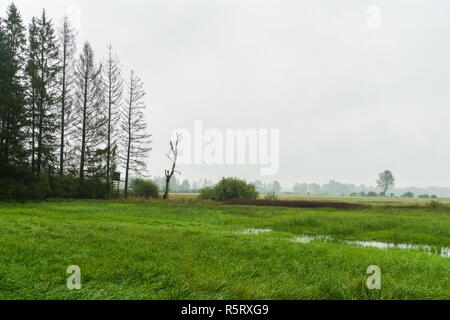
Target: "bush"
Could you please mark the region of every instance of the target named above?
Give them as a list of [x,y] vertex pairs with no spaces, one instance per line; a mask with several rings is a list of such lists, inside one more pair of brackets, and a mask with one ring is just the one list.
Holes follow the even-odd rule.
[[0,200],[16,200],[20,201],[29,200],[40,200],[44,199],[48,196],[50,187],[47,177],[43,175],[39,177],[34,174],[30,169],[8,165],[0,165]]
[[110,197],[112,189],[110,184],[103,180],[99,178],[86,178],[83,183],[83,185],[79,188],[79,192],[77,197],[84,199],[106,199]]
[[379,195],[375,192],[371,191],[372,192],[368,192],[367,196],[370,197],[376,197]]
[[64,175],[62,176],[58,176],[50,178],[50,190],[49,197],[56,198],[78,198],[80,190],[79,185],[79,178],[72,175]]
[[134,179],[131,181],[130,188],[130,193],[134,196],[143,198],[147,199],[152,198],[158,199],[159,197],[159,189],[158,185],[154,182],[150,180],[138,179]]
[[200,192],[199,198],[205,200],[210,200],[215,198],[215,189],[212,187],[205,187],[201,189]]
[[68,174],[61,176],[58,175],[49,177],[50,185],[49,197],[56,198],[68,198],[75,199],[73,198],[90,199],[110,199],[113,195],[113,191],[112,184],[108,184],[102,177],[86,177],[81,187],[80,186],[80,181],[78,176]]
[[278,194],[275,192],[270,192],[266,194],[264,199],[268,201],[275,201],[279,200],[278,198]]
[[222,201],[237,200],[256,200],[259,195],[254,184],[247,184],[246,181],[235,178],[223,178],[218,184],[213,187],[207,187],[202,189],[200,194],[200,198],[206,200]]
[[444,207],[444,204],[440,201],[436,200],[432,200],[426,203],[426,207],[427,207],[431,209],[438,209]]
[[101,178],[86,178],[81,188],[78,177],[71,175],[66,175],[62,176],[56,175],[50,175],[46,172],[42,172],[39,176],[29,168],[4,164],[0,166],[0,200],[12,200],[16,201],[35,200],[44,200],[50,197],[55,198],[75,198],[98,199],[105,199],[110,197],[112,190],[111,185],[107,183]]

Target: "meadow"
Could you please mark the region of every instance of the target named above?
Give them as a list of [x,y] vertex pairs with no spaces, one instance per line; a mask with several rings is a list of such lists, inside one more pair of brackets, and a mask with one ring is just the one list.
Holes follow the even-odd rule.
[[[349,196],[339,196],[317,195],[308,195],[286,194],[281,194],[277,196],[279,200],[286,201],[309,201],[332,202],[359,203],[358,204],[387,206],[385,205],[400,206],[424,205],[434,199],[416,198],[386,197],[371,197]],[[185,200],[189,199],[192,200],[198,197],[198,194],[194,193],[178,193],[171,196],[178,200]],[[439,198],[438,201],[445,205],[450,205],[450,198]],[[260,195],[259,199],[264,199],[265,195]]]
[[[354,209],[261,207],[234,205],[198,201],[190,196],[179,196],[171,201],[59,201],[19,203],[0,203],[0,299],[350,299],[450,299],[450,259],[442,254],[450,245],[450,208],[447,204],[439,208],[416,207],[389,207],[388,199],[381,205],[372,203],[372,199],[365,200],[366,207]],[[67,277],[66,268],[75,264],[81,268],[81,290],[69,290],[66,285]],[[369,290],[366,285],[367,268],[372,265],[380,266],[382,290]],[[375,243],[408,244],[405,248],[382,249],[365,244]],[[425,246],[426,250],[416,248],[411,245]]]

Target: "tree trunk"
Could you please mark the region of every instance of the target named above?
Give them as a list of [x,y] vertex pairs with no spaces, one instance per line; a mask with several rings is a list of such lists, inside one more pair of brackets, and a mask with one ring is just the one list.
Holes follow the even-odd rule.
[[[127,159],[126,170],[125,189],[125,198],[129,197],[128,196],[128,191],[129,173],[130,158],[131,146],[131,130],[129,126],[129,135],[127,153]],[[131,121],[129,118],[129,125],[131,125]]]
[[169,191],[170,179],[171,181],[170,177],[168,177],[166,178],[166,182],[165,191],[163,197],[164,200],[167,200],[169,196]]
[[39,116],[39,126],[38,141],[38,145],[37,164],[37,172],[38,176],[40,175],[42,164],[42,143],[43,127],[42,129],[43,124],[42,105],[42,101],[41,104],[41,108]]
[[36,118],[35,120],[36,114],[35,116],[36,110],[36,102],[35,91],[33,88],[32,93],[32,170],[34,173],[36,169],[35,150],[35,124]]
[[128,136],[127,157],[126,171],[125,192],[125,198],[129,197],[128,196],[128,189],[129,169],[130,160],[131,146],[132,139],[131,134],[131,118],[132,114],[133,92],[133,83],[131,80],[130,93],[130,97],[128,115]]
[[86,122],[87,110],[87,102],[88,80],[88,72],[86,69],[85,78],[84,91],[83,112],[82,133],[82,144],[81,148],[80,165],[80,188],[82,188],[82,185],[84,181],[84,175],[85,159],[86,137],[86,128],[87,120]]
[[107,165],[106,163],[107,169],[106,167],[107,173],[106,171],[107,177],[107,182],[109,186],[110,180],[110,170],[111,150],[111,121],[112,109],[111,111],[112,105],[112,90],[111,83],[112,81],[111,76],[111,72],[110,70],[109,77],[109,95],[108,100],[109,98],[108,105],[108,122],[107,143]]
[[66,64],[67,46],[66,42],[64,39],[63,60],[63,69],[62,90],[62,99],[61,120],[61,129],[60,162],[60,167],[59,172],[60,176],[62,176],[64,171],[64,145],[65,123],[65,118],[66,96]]
[[3,161],[4,163],[8,163],[9,159],[9,148],[10,130],[10,124],[9,126],[10,120],[10,114],[9,105],[8,108],[6,120],[7,118],[7,120],[5,124],[5,130],[2,132],[6,132],[4,139],[5,139],[4,142]]
[[44,102],[44,90],[43,86],[45,82],[44,79],[44,52],[42,48],[41,50],[41,74],[40,95],[39,116],[39,126],[38,145],[37,166],[37,172],[38,176],[40,175],[42,164],[42,144],[43,132]]
[[[128,150],[128,154],[126,168],[125,187],[124,194],[125,198],[129,197],[128,196],[128,190],[129,174],[129,152]],[[127,149],[129,150],[129,148]]]

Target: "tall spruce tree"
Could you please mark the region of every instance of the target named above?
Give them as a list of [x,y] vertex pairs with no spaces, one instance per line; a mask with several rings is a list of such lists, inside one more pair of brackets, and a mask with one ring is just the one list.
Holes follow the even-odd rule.
[[72,148],[71,143],[71,138],[73,133],[73,127],[72,125],[74,120],[73,105],[74,66],[76,50],[76,31],[71,25],[67,16],[64,16],[63,24],[58,31],[59,35],[60,59],[60,66],[59,83],[58,85],[60,89],[59,105],[60,119],[60,139],[59,162],[59,174],[63,176],[65,169],[65,162],[70,161],[71,163],[74,159],[71,153]]
[[28,115],[29,135],[30,133],[29,139],[31,158],[31,166],[33,171],[36,171],[36,130],[37,102],[38,94],[37,96],[39,78],[38,75],[39,55],[38,26],[37,28],[36,18],[33,17],[28,30],[29,32],[29,36],[27,54],[26,76],[27,87]]
[[122,103],[123,87],[123,80],[121,74],[119,59],[113,54],[111,45],[108,46],[108,56],[104,64],[103,73],[104,80],[106,87],[107,111],[107,127],[106,138],[107,142],[106,151],[106,179],[109,184],[112,173],[112,170],[115,166],[114,159],[117,151],[118,135],[118,128],[117,124],[120,120],[120,111]]
[[36,93],[37,97],[36,102],[36,134],[37,138],[36,157],[36,171],[39,176],[43,168],[53,172],[56,166],[56,157],[55,153],[57,141],[56,135],[58,128],[57,90],[56,86],[57,82],[57,76],[60,69],[59,64],[59,51],[54,30],[52,21],[48,19],[44,9],[41,17],[35,20],[35,25],[37,32],[37,39],[35,39],[38,53],[37,57],[36,88]]
[[139,175],[143,175],[143,172],[146,168],[145,159],[151,150],[149,146],[151,135],[147,133],[147,123],[145,122],[143,110],[145,109],[144,98],[145,94],[142,81],[131,71],[130,77],[127,86],[127,97],[123,107],[123,115],[121,123],[121,129],[123,133],[123,147],[124,153],[122,157],[125,164],[125,197],[128,197],[128,189],[130,174],[132,172]]
[[24,165],[26,161],[26,133],[25,129],[27,122],[25,104],[24,73],[24,67],[26,44],[25,26],[23,26],[21,14],[13,3],[7,8],[7,17],[4,23],[3,31],[4,45],[3,49],[7,59],[4,62],[4,67],[6,72],[3,76],[3,98],[2,107],[0,111],[1,124],[0,131],[0,163],[11,163],[19,165]]
[[[6,93],[7,93],[6,89],[8,80],[9,66],[11,62],[10,61],[11,57],[7,48],[5,30],[4,32],[3,21],[0,17],[0,130],[2,127],[4,110],[5,110]],[[1,130],[0,132],[0,137],[1,139]],[[3,141],[0,139],[0,143]],[[0,148],[0,152],[3,150]]]
[[11,61],[11,57],[6,41],[6,37],[5,32],[3,26],[3,22],[0,17],[0,131],[0,150],[0,163],[2,163],[3,157],[3,126],[5,122],[5,118],[7,106],[7,96],[8,92],[7,90],[8,86],[10,69]]
[[76,115],[76,125],[78,132],[79,164],[79,174],[80,186],[82,189],[85,178],[85,173],[90,166],[94,165],[97,156],[104,146],[104,142],[106,122],[106,117],[104,113],[104,90],[101,73],[102,69],[101,65],[96,65],[93,51],[89,43],[85,43],[77,65],[75,69],[75,99],[74,104]]

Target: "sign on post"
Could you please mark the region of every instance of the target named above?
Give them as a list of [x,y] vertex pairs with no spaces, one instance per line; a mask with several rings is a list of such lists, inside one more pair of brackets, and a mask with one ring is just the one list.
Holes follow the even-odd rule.
[[119,172],[114,172],[113,176],[113,180],[119,182],[120,182],[121,173]]

